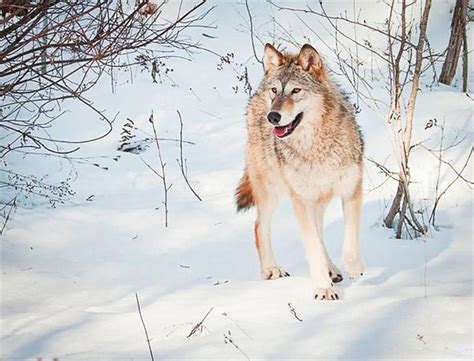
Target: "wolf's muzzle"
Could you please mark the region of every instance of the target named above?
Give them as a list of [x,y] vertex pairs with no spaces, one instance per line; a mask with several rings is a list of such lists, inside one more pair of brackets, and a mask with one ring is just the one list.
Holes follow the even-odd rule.
[[281,114],[277,112],[269,112],[267,116],[268,121],[272,124],[275,125],[279,124],[279,123],[281,119]]

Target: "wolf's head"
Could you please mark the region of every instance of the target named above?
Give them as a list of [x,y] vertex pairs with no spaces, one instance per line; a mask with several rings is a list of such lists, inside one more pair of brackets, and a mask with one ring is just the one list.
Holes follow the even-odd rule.
[[273,132],[276,137],[281,138],[288,137],[303,122],[310,117],[314,119],[316,112],[321,112],[322,95],[327,89],[325,85],[328,79],[326,71],[318,52],[309,44],[304,45],[298,54],[282,54],[271,45],[266,43],[264,54],[264,60],[265,76],[262,87],[268,106],[267,118],[273,127]]

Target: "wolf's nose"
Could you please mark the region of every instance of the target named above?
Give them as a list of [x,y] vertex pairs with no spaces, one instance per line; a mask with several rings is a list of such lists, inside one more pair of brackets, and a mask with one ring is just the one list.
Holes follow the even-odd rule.
[[276,112],[270,112],[269,114],[268,112],[267,118],[270,123],[274,125],[276,125],[280,122],[281,118],[281,117],[280,113]]

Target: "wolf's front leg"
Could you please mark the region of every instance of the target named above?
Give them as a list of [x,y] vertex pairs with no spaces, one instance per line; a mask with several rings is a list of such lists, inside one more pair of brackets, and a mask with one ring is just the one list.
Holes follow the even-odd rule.
[[290,276],[284,269],[278,266],[274,256],[270,241],[271,225],[271,220],[278,201],[277,197],[265,196],[264,198],[261,194],[257,202],[257,219],[255,223],[255,241],[260,261],[262,279],[276,279],[282,277]]
[[[323,235],[324,233],[324,213],[326,209],[327,203],[325,204],[322,203],[315,207],[315,220],[318,234],[321,240],[325,239]],[[326,259],[328,260],[329,275],[333,283],[338,283],[343,281],[342,273],[339,269],[333,262],[330,257],[325,247],[324,247]]]
[[[294,197],[292,197],[293,206],[300,226],[301,227],[305,250],[308,261],[315,294],[315,299],[320,300],[334,300],[338,299],[338,295],[333,291],[331,279],[329,275],[329,262],[322,238],[322,228],[324,205],[316,204],[312,202]],[[316,217],[316,222],[314,219],[314,214]]]
[[344,239],[342,257],[346,271],[349,273],[349,277],[353,279],[361,276],[364,270],[364,263],[361,255],[359,234],[360,224],[360,217],[362,198],[362,182],[360,182],[356,188],[354,194],[348,197],[343,197],[344,225]]

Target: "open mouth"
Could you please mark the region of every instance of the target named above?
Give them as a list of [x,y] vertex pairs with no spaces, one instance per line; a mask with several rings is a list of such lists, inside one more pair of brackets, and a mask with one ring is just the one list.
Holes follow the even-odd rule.
[[284,138],[290,135],[296,128],[300,123],[302,119],[303,115],[303,112],[300,112],[295,118],[292,122],[287,125],[283,126],[276,126],[273,128],[273,132],[276,137],[280,138]]

